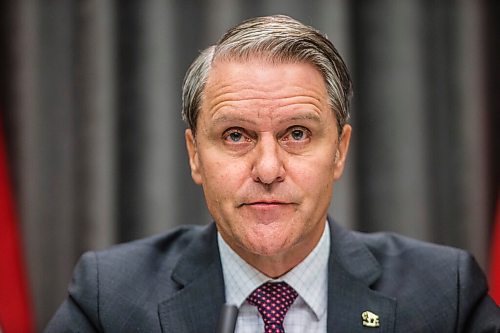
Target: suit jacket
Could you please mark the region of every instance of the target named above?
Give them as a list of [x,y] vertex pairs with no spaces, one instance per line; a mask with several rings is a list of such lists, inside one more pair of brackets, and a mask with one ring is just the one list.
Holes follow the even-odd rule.
[[[500,332],[500,310],[487,295],[487,285],[481,270],[470,255],[460,250],[416,241],[392,234],[364,234],[347,230],[330,221],[331,247],[329,262],[327,324],[329,332]],[[215,332],[220,309],[225,299],[224,285],[214,223],[204,227],[182,227],[168,234],[116,246],[108,250],[84,254],[76,267],[67,298],[50,322],[45,332]],[[379,327],[363,327],[361,313],[369,311],[379,316]]]

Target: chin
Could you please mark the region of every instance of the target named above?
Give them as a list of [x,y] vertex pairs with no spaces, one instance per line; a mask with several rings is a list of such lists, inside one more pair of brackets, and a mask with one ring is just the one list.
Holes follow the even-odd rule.
[[286,252],[290,247],[291,243],[288,237],[284,237],[284,232],[278,232],[278,234],[271,233],[265,234],[253,234],[247,235],[242,243],[243,247],[248,251],[256,255],[269,257],[276,256]]

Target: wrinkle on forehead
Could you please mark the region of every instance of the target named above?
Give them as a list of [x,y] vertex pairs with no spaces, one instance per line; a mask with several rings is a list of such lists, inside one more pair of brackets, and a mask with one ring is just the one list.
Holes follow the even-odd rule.
[[222,109],[226,108],[238,110],[244,110],[248,108],[270,111],[286,107],[295,108],[318,109],[317,112],[328,106],[328,100],[326,88],[321,75],[312,65],[305,63],[301,65],[308,66],[314,71],[307,71],[302,68],[297,68],[296,64],[271,64],[254,60],[249,62],[239,63],[230,62],[218,63],[212,68],[211,72],[202,101],[202,107],[213,115]]

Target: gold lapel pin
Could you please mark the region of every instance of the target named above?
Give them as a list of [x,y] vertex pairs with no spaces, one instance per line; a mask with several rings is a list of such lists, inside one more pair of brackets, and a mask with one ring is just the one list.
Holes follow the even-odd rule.
[[380,325],[379,320],[379,316],[369,311],[365,311],[361,314],[362,320],[362,322],[363,326],[375,328],[373,327],[379,327]]

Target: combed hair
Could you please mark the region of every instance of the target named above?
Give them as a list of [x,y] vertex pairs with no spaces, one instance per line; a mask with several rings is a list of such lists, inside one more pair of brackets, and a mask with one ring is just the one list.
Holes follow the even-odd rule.
[[287,63],[306,62],[315,66],[324,78],[329,98],[329,104],[335,115],[340,134],[349,117],[350,103],[350,98],[352,94],[352,84],[346,65],[333,45],[325,36],[315,29],[287,16],[281,15],[275,15],[249,19],[232,28],[214,45],[202,51],[189,68],[183,81],[182,106],[182,116],[195,136],[198,116],[202,97],[212,64],[218,60],[226,60],[245,61],[251,58],[260,58],[273,63]]

